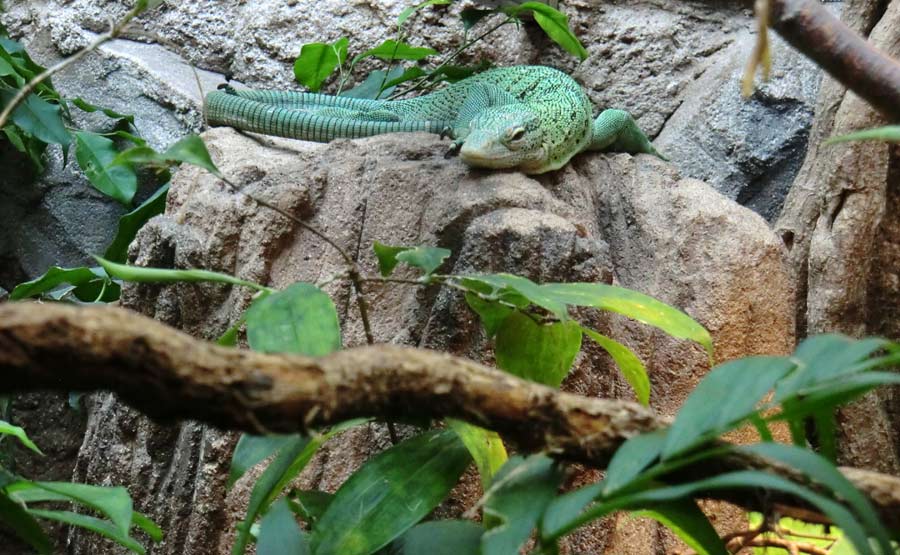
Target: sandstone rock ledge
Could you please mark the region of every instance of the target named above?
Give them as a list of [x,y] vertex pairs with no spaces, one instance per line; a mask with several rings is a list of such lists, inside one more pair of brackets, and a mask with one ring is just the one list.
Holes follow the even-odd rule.
[[[558,172],[532,178],[518,173],[471,170],[455,159],[442,158],[448,144],[428,135],[398,135],[323,144],[245,136],[228,129],[214,129],[204,135],[217,166],[247,191],[309,221],[356,255],[366,272],[377,273],[371,243],[438,245],[454,251],[444,269],[449,272],[507,271],[539,281],[602,281],[636,289],[684,309],[713,332],[717,361],[758,353],[787,354],[793,347],[793,300],[780,243],[761,217],[729,200],[697,180],[681,179],[674,167],[647,156],[585,154]],[[175,429],[156,426],[105,395],[92,398],[88,430],[75,478],[92,483],[129,483],[132,495],[169,533],[155,554],[228,553],[234,521],[241,518],[250,481],[245,479],[230,493],[223,488],[233,437],[189,423]],[[227,188],[200,169],[184,167],[175,175],[165,215],[150,221],[132,247],[131,260],[138,265],[219,270],[280,288],[296,281],[322,282],[342,269],[338,254],[311,234]],[[369,285],[375,340],[442,349],[490,363],[493,356],[475,318],[456,291],[390,285]],[[584,314],[594,325],[634,348],[651,373],[653,408],[670,416],[709,368],[703,349],[619,317]],[[249,302],[250,292],[214,285],[128,286],[122,303],[200,337],[214,338],[232,323]],[[369,455],[387,445],[382,425],[375,424],[352,431],[325,448],[304,474],[304,486],[333,489]],[[618,522],[583,531],[569,539],[572,552],[651,553],[669,540],[650,529],[654,525],[624,517]],[[586,396],[631,397],[607,356],[590,346],[579,358],[563,388]],[[327,285],[339,309],[346,346],[363,343],[362,327],[345,283]],[[467,480],[440,512],[457,515],[479,495],[477,480]],[[106,545],[83,535],[75,540],[76,553],[110,553]]]

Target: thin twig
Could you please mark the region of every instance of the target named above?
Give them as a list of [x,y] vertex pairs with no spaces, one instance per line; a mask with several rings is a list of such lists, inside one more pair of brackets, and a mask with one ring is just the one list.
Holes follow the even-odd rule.
[[109,31],[97,37],[95,41],[77,52],[45,70],[26,83],[16,94],[8,105],[0,113],[0,128],[4,127],[8,121],[12,113],[40,84],[48,79],[53,75],[73,64],[90,52],[98,48],[105,43],[115,38],[121,34],[132,20],[144,10],[145,4],[137,3],[119,22],[111,26]]

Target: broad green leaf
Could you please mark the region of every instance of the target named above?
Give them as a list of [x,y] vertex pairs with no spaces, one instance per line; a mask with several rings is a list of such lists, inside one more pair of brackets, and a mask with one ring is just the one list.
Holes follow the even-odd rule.
[[302,354],[310,356],[322,356],[341,349],[341,337],[339,320],[334,304],[328,295],[312,284],[298,282],[253,304],[247,311],[246,316],[247,339],[253,349],[258,351]]
[[345,37],[341,37],[341,38],[334,42],[332,46],[337,55],[339,64],[340,65],[344,64],[347,58],[348,53],[349,39]]
[[481,555],[506,555],[518,553],[528,539],[548,504],[552,501],[562,478],[561,469],[554,461],[545,455],[539,454],[524,458],[517,456],[510,459],[497,475],[490,490],[484,496],[484,514],[495,518],[500,523],[483,534],[481,541]]
[[44,455],[40,450],[27,435],[24,429],[18,426],[15,426],[6,421],[0,420],[0,434],[7,435],[17,438],[25,447],[39,454]]
[[491,484],[493,477],[508,459],[507,452],[501,439],[497,433],[459,420],[449,419],[445,422],[460,438],[468,450],[475,463],[480,475],[483,491],[487,491]]
[[568,52],[583,61],[587,58],[588,54],[570,28],[567,16],[550,6],[540,2],[528,1],[507,9],[512,15],[518,15],[525,11],[531,11],[537,23],[551,39],[562,47]]
[[369,555],[399,536],[428,514],[446,497],[470,462],[469,454],[456,434],[449,430],[432,430],[402,442],[375,456],[366,463],[341,486],[317,524],[311,536],[312,553],[319,555]]
[[79,165],[95,188],[125,205],[130,205],[137,188],[137,176],[131,167],[123,165],[110,165],[116,157],[118,153],[112,140],[96,134],[79,130],[76,134],[76,158]]
[[232,455],[227,487],[231,488],[237,480],[245,474],[248,470],[268,457],[273,455],[290,442],[296,441],[296,436],[273,435],[261,436],[242,434]]
[[50,555],[53,551],[53,544],[38,523],[20,504],[13,501],[0,490],[0,522],[17,536],[24,541],[42,555]]
[[397,253],[396,259],[409,265],[421,269],[427,275],[431,274],[451,255],[451,251],[447,249],[436,247],[427,247],[419,246]]
[[125,281],[155,283],[192,282],[213,282],[244,286],[260,291],[271,291],[267,287],[226,274],[203,270],[182,270],[155,268],[148,268],[115,263],[96,256],[95,258],[105,271],[111,276]]
[[389,549],[389,555],[474,555],[479,553],[480,541],[484,529],[474,522],[457,520],[441,520],[421,523],[413,527],[392,543]]
[[434,5],[447,5],[451,3],[451,0],[427,0],[406,8],[398,15],[397,23],[398,27],[402,26],[409,17],[414,13],[426,7]]
[[130,212],[120,217],[115,237],[104,253],[104,257],[111,262],[122,263],[126,262],[128,247],[134,239],[139,229],[151,218],[164,212],[169,184],[165,184],[139,206]]
[[502,273],[497,274],[487,274],[462,277],[464,285],[479,283],[488,288],[492,294],[502,298],[506,290],[516,293],[526,299],[531,303],[545,309],[562,321],[568,320],[567,302],[558,298],[547,286],[541,286],[524,277]]
[[391,246],[375,241],[373,244],[373,250],[377,258],[379,267],[380,274],[384,277],[389,277],[398,264],[397,255],[400,253],[411,249],[413,247],[395,246]]
[[291,436],[291,440],[279,450],[278,454],[254,484],[244,521],[237,526],[237,534],[232,551],[232,555],[242,555],[250,538],[250,531],[257,517],[264,512],[288,485],[305,467],[321,445],[333,437],[367,420],[361,419],[353,419],[333,427],[326,433],[318,435],[311,439],[299,436]]
[[624,345],[591,329],[582,327],[582,331],[601,346],[613,359],[627,381],[632,387],[639,402],[645,406],[649,406],[650,388],[650,382],[646,369],[638,357]]
[[604,486],[603,481],[576,489],[556,497],[547,507],[542,517],[540,529],[541,537],[548,541],[561,535],[563,529],[582,514],[584,510],[599,497]]
[[370,57],[376,57],[385,61],[405,60],[416,61],[438,53],[436,50],[426,47],[416,47],[401,41],[397,41],[393,39],[388,39],[378,46],[363,53],[355,57],[351,63],[354,65],[361,60]]
[[309,553],[309,549],[306,535],[302,532],[289,507],[286,499],[274,502],[265,516],[261,519],[256,548],[256,555],[305,555]]
[[461,11],[460,16],[465,32],[467,32],[485,17],[497,13],[495,10],[470,8],[467,8]]
[[145,550],[141,544],[127,534],[122,532],[110,522],[94,517],[67,511],[61,511],[34,509],[28,509],[29,514],[36,517],[60,522],[85,529],[99,534],[112,540],[133,552],[141,555],[145,555]]
[[376,241],[372,246],[378,260],[380,273],[384,277],[389,277],[400,261],[412,266],[421,269],[427,276],[434,272],[451,254],[450,250],[437,247],[423,247],[389,246]]
[[[50,103],[35,94],[30,94],[12,113],[11,120],[22,129],[46,143],[61,144],[64,150],[71,144],[71,136],[67,130],[61,116],[59,105]],[[16,91],[3,85],[0,89],[0,99],[4,106],[11,102],[15,96]]]
[[165,165],[176,163],[186,163],[200,167],[221,178],[222,174],[214,164],[202,139],[197,135],[188,135],[172,145],[163,153],[159,153],[151,148],[144,146],[137,146],[119,153],[110,165],[152,164]]
[[516,310],[505,304],[495,301],[486,300],[471,292],[467,292],[464,296],[469,307],[478,314],[483,325],[487,333],[488,337],[494,337],[504,320]]
[[320,43],[310,43],[302,46],[301,52],[294,64],[294,73],[296,80],[313,92],[318,92],[325,80],[327,80],[338,66],[340,62],[337,50],[332,44]]
[[334,495],[326,492],[315,490],[293,490],[290,494],[291,508],[302,520],[312,526],[320,519],[333,499]]
[[125,487],[104,487],[85,484],[66,482],[28,482],[24,481],[8,486],[8,492],[22,499],[26,502],[33,502],[41,500],[54,500],[43,495],[42,490],[95,509],[110,519],[120,534],[127,536],[130,528],[133,511],[132,500]]
[[163,531],[155,522],[145,515],[139,512],[135,511],[132,516],[132,524],[144,532],[153,541],[158,543],[162,541],[164,537]]
[[90,113],[93,113],[99,111],[108,117],[112,119],[124,120],[133,125],[134,123],[134,115],[122,114],[110,109],[102,107],[89,103],[81,98],[75,98],[70,100],[74,105],[83,111]]
[[883,526],[875,509],[866,497],[828,460],[807,449],[773,442],[733,447],[738,451],[752,454],[782,464],[800,471],[816,483],[825,486],[853,510],[857,518],[865,527],[870,535],[876,539],[884,553],[891,553],[890,537],[888,532]]
[[388,97],[393,91],[395,87],[384,86],[393,80],[398,79],[404,72],[403,67],[397,66],[392,68],[387,72],[380,70],[376,70],[370,73],[362,83],[349,90],[342,92],[340,96],[344,96],[353,98],[374,99],[379,99]]
[[33,280],[19,284],[15,287],[10,295],[10,300],[18,300],[38,296],[53,290],[64,284],[69,284],[75,286],[83,285],[96,279],[107,277],[100,269],[83,267],[69,268],[51,267],[45,274]]
[[738,425],[756,411],[757,405],[776,383],[795,367],[793,360],[785,357],[754,356],[731,361],[715,368],[702,380],[688,397],[677,414],[675,421],[668,431],[666,442],[661,459],[668,459],[729,430]]
[[703,512],[692,498],[661,503],[652,508],[634,512],[633,516],[652,518],[663,524],[673,532],[698,555],[730,555],[725,545],[720,537]]
[[522,312],[515,312],[509,316],[500,324],[495,341],[495,356],[497,364],[501,369],[523,378],[555,387],[559,386],[568,373],[581,347],[582,335],[580,326],[573,321],[541,324]]
[[639,435],[629,439],[617,449],[607,468],[606,477],[604,481],[603,494],[609,496],[626,487],[660,456],[666,441],[667,430],[663,429]]
[[385,84],[385,88],[393,88],[403,83],[428,75],[426,71],[417,66],[412,66],[405,69],[402,74],[398,77],[389,81]]
[[825,145],[851,141],[877,140],[896,143],[900,141],[900,125],[893,125],[865,130],[839,136],[829,138],[824,143]]
[[832,409],[839,405],[847,403],[873,389],[880,386],[900,384],[900,374],[889,372],[879,372],[869,371],[862,373],[841,377],[821,384],[805,391],[801,399],[792,399],[784,402],[781,413],[775,415],[769,420],[799,420],[813,415],[817,412],[828,408]]
[[870,338],[859,340],[836,334],[823,334],[807,338],[798,346],[793,356],[799,363],[796,370],[783,380],[776,389],[775,402],[780,402],[822,382],[847,374],[856,373],[854,365],[886,346],[887,341],[877,338]]
[[544,293],[558,302],[576,306],[590,307],[619,313],[642,323],[656,327],[676,338],[693,340],[706,348],[707,352],[712,355],[712,340],[707,330],[685,313],[652,297],[626,288],[596,283],[557,283],[542,286]]

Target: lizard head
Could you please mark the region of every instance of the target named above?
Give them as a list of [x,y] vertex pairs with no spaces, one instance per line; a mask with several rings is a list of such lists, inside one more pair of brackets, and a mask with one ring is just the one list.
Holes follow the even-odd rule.
[[470,166],[495,169],[518,168],[528,172],[540,167],[545,163],[546,153],[543,134],[540,127],[538,118],[535,114],[522,110],[521,105],[515,105],[486,109],[470,121],[469,128],[459,152],[460,158]]

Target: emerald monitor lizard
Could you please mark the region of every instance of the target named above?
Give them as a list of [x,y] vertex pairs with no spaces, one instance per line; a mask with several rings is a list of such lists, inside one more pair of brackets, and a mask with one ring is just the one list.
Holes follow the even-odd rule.
[[579,84],[563,72],[545,66],[513,66],[485,71],[423,96],[393,101],[359,99],[341,96],[286,91],[236,90],[230,87],[207,95],[205,109],[208,124],[215,126],[231,126],[248,131],[290,138],[324,142],[339,138],[357,138],[386,133],[424,131],[450,136],[454,141],[448,154],[457,153],[470,166],[495,169],[515,168],[527,173],[536,174],[558,169],[579,152],[591,150],[652,154],[664,159],[653,147],[628,113],[622,110],[606,109],[593,119],[591,102]]

